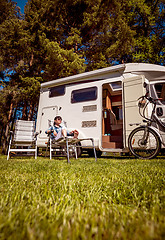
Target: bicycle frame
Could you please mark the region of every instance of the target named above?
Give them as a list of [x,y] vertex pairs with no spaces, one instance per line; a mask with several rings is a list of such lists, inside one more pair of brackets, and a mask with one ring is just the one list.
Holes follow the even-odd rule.
[[163,139],[161,135],[158,130],[158,129],[151,125],[152,126],[146,126],[149,128],[153,130],[154,132],[155,130],[155,132],[158,136],[162,144],[165,145],[165,142],[164,144]]
[[[150,128],[154,131],[155,131],[157,135],[158,135],[161,142],[165,147],[165,142],[164,142],[162,137],[158,129],[159,128],[154,127],[152,123],[156,123],[158,126],[162,127],[165,132],[165,123],[164,125],[156,115],[155,113],[156,105],[156,100],[159,100],[157,99],[148,98],[147,96],[143,96],[142,99],[146,98],[148,101],[145,105],[143,109],[143,113],[141,115],[140,109],[140,105],[139,108],[139,114],[146,120],[147,124],[148,125],[143,125],[143,127]],[[145,112],[146,108],[149,103],[153,103],[154,105],[151,115],[151,118],[150,119],[145,116]],[[146,134],[147,134],[147,130],[146,130],[145,135],[143,137],[142,141],[144,141],[143,144],[145,144],[145,142],[148,136]]]
[[[164,143],[163,138],[159,131],[159,129],[151,125],[150,128],[151,128],[156,132],[160,139],[161,143],[165,146],[165,141]],[[165,128],[163,124],[162,125],[162,121],[161,123],[160,120],[156,117],[158,116],[154,115],[153,118],[158,125],[159,126],[161,126],[165,131]]]

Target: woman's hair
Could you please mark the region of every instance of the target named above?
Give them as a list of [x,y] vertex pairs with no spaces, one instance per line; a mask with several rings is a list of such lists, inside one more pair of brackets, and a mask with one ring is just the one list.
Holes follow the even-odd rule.
[[[57,120],[57,119],[62,121],[62,120],[61,116],[57,116],[53,119],[56,120]],[[55,127],[55,123],[54,121],[54,125]]]
[[57,116],[53,119],[55,120],[59,119],[57,120],[62,120],[61,116]]

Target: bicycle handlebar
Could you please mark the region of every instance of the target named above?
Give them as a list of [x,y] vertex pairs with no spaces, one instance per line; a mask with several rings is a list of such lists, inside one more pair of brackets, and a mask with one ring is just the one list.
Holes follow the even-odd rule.
[[[158,123],[161,127],[165,129],[165,124],[159,119],[155,113],[156,107],[157,100],[158,101],[162,100],[162,98],[156,98],[148,97],[147,94],[146,95],[139,98],[138,100],[142,99],[143,100],[139,101],[138,105],[139,107],[139,113],[141,117],[142,117],[146,120],[148,121],[146,122],[152,124],[150,123],[154,122]],[[153,103],[154,105],[150,118],[147,118],[145,115],[145,111],[149,103]],[[140,108],[143,108],[143,110],[141,114]],[[146,98],[148,101],[147,103],[145,100]]]
[[146,99],[151,103],[156,104],[156,101],[159,101],[163,99],[161,98],[157,98],[147,97],[147,93],[146,95],[142,96],[139,98],[138,99],[138,100],[142,99],[142,100]]
[[[149,94],[147,92],[146,95],[142,96],[137,100],[140,100],[141,99],[141,101],[139,101],[138,106],[139,106],[139,113],[142,117],[148,121],[152,122],[153,121],[152,116],[155,111],[157,101],[162,100],[159,98],[154,98],[146,96]],[[147,106],[149,103],[155,104],[154,105],[152,112],[151,117],[150,119],[145,116],[145,110]],[[143,112],[141,114],[140,108],[143,108]],[[145,99],[149,101],[146,103]]]

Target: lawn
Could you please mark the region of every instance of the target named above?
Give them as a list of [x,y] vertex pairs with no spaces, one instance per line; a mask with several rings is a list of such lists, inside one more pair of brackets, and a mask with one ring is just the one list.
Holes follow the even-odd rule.
[[67,164],[66,159],[58,160],[39,157],[36,161],[34,158],[14,158],[7,161],[5,156],[0,156],[0,239],[23,240],[28,239],[32,240],[53,239],[71,240],[78,239],[109,239],[124,239],[128,240],[151,239],[164,239],[165,235],[165,157],[160,157],[153,160],[138,160],[121,157],[122,158],[99,158],[96,163],[93,158],[81,158],[77,160],[71,159],[71,164]]

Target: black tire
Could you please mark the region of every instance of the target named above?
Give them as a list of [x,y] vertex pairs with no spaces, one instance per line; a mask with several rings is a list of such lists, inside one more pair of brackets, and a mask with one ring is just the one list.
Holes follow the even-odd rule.
[[144,159],[150,159],[155,157],[159,152],[161,147],[161,143],[159,137],[151,128],[147,128],[148,132],[147,133],[148,136],[146,141],[143,144],[142,139],[144,135],[144,132],[146,132],[146,127],[138,127],[131,132],[128,139],[128,145],[129,149],[133,155],[139,158]]
[[82,151],[81,144],[80,143],[76,144],[80,147],[77,147],[77,156],[78,158],[81,157]]
[[[91,157],[95,157],[94,154],[94,150],[92,149],[88,149],[88,156]],[[98,158],[101,157],[102,153],[102,151],[98,150],[96,150],[96,154]]]
[[102,154],[102,151],[98,150],[96,150],[96,154],[98,158],[100,158]]

